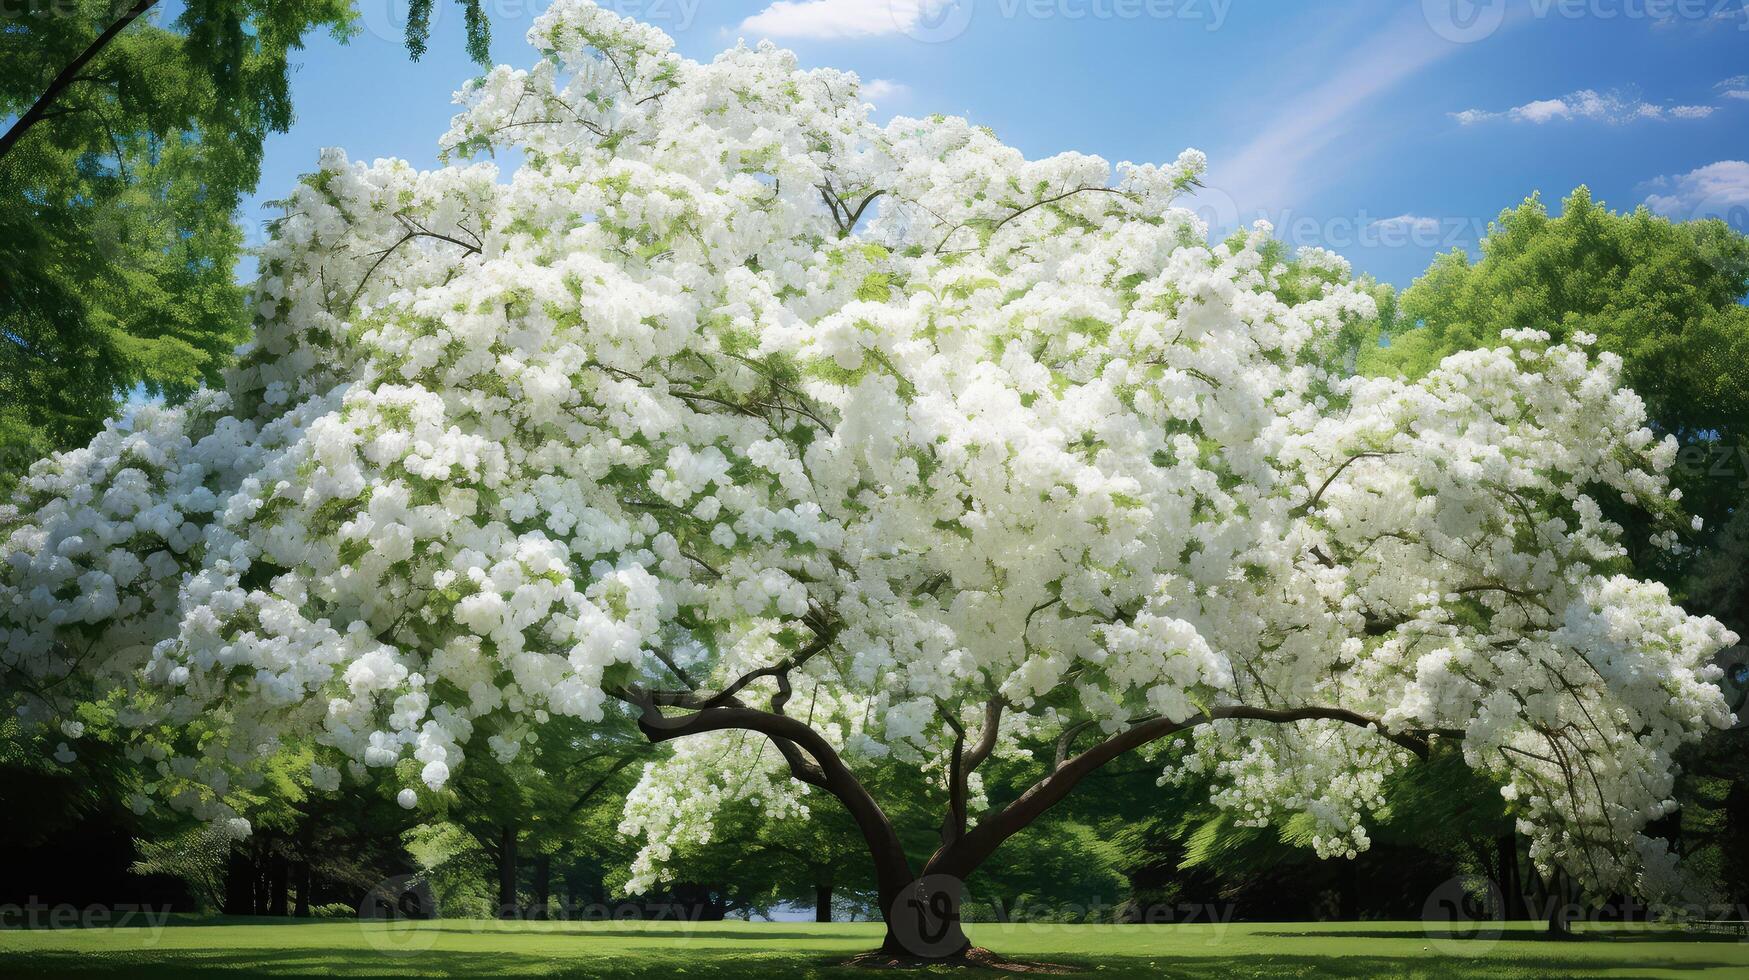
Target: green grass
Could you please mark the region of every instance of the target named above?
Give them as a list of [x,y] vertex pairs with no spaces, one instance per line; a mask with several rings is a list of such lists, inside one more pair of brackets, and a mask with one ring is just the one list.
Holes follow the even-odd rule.
[[[838,968],[838,960],[876,945],[881,929],[874,924],[723,923],[513,923],[455,920],[402,924],[333,920],[174,920],[162,928],[0,930],[0,976],[183,977],[236,973],[264,976],[560,976],[626,978],[758,978],[871,976],[869,971]],[[1416,922],[1198,924],[1138,926],[969,925],[973,941],[1015,959],[1041,960],[1081,967],[1101,977],[1351,977],[1749,976],[1749,943],[1736,936],[1699,934],[1644,927],[1591,928],[1570,941],[1543,940],[1534,926],[1512,926],[1495,938],[1427,931]]]

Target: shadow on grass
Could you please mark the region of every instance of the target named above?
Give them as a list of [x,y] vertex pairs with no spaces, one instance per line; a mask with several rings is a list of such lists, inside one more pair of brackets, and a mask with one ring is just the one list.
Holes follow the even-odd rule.
[[1577,943],[1718,943],[1749,944],[1744,936],[1729,933],[1668,929],[1591,929],[1562,935],[1551,934],[1543,930],[1508,929],[1498,933],[1470,930],[1446,931],[1434,928],[1424,933],[1381,930],[1292,930],[1260,931],[1252,934],[1263,937],[1305,939],[1329,938],[1414,940],[1419,939],[1445,941],[1563,945]]
[[[517,922],[507,923],[503,928],[492,924],[490,920],[480,920],[484,924],[477,927],[442,925],[423,925],[419,931],[424,932],[487,936],[492,935],[523,935],[545,937],[570,937],[619,943],[640,939],[726,940],[757,943],[780,941],[844,942],[843,934],[823,932],[774,931],[756,924],[745,928],[725,928],[705,927],[690,929],[680,927],[646,928],[603,928],[600,923],[580,923],[570,926],[557,925],[531,932],[521,930]],[[872,943],[878,945],[879,936]]]
[[[0,973],[10,978],[43,977],[137,977],[149,980],[203,976],[334,977],[495,976],[511,975],[600,978],[604,980],[669,980],[684,970],[685,977],[718,980],[770,980],[774,977],[865,978],[887,976],[837,965],[842,958],[757,951],[732,957],[674,954],[557,960],[509,952],[433,951],[395,956],[357,950],[268,949],[248,950],[205,948],[123,953],[34,952],[0,955]],[[1182,977],[1191,980],[1224,980],[1231,977],[1278,978],[1329,978],[1390,976],[1505,978],[1585,975],[1587,965],[1557,956],[1507,956],[1485,960],[1436,955],[1414,957],[1273,955],[1261,953],[1210,957],[1135,956],[1048,956],[1052,960],[1106,978]],[[1633,959],[1618,976],[1649,976],[1658,972],[1740,968],[1743,961]],[[1005,977],[987,970],[948,969],[905,974],[911,976]]]

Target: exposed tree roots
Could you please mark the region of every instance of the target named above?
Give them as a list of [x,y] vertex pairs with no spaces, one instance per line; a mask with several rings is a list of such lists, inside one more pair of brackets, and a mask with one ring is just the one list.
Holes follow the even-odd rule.
[[863,953],[844,961],[845,966],[874,969],[916,969],[941,966],[982,969],[1007,973],[1061,975],[1079,972],[1074,968],[1058,964],[1009,960],[989,950],[973,946],[955,956],[946,958],[926,958],[880,950]]

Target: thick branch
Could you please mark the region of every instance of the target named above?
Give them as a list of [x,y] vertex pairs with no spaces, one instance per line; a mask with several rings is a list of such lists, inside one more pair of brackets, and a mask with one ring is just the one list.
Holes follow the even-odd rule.
[[949,846],[965,835],[968,816],[968,776],[991,755],[996,743],[1004,702],[1001,697],[994,697],[986,704],[984,725],[977,743],[967,752],[964,744],[965,732],[955,719],[949,718],[956,735],[949,763],[949,811],[944,821],[941,833],[942,847]]
[[1027,826],[1068,795],[1081,780],[1119,756],[1170,735],[1221,719],[1238,719],[1288,723],[1311,720],[1330,720],[1375,729],[1382,736],[1424,757],[1427,743],[1412,734],[1386,732],[1377,720],[1347,709],[1326,707],[1283,709],[1225,706],[1180,721],[1158,718],[1136,724],[1057,766],[1006,807],[983,820],[952,845],[940,849],[924,868],[924,874],[946,874],[964,879],[982,863],[1003,841]]
[[619,690],[611,693],[640,709],[639,728],[653,744],[706,732],[744,730],[766,735],[790,764],[792,776],[831,792],[845,806],[863,834],[875,866],[883,909],[889,908],[913,877],[901,843],[889,817],[823,736],[801,720],[731,702],[714,705],[681,717],[667,717],[649,694],[635,690]]
[[122,14],[57,74],[40,97],[23,113],[0,139],[0,159],[4,158],[28,130],[45,118],[52,105],[78,80],[84,67],[101,52],[126,28],[155,4],[157,0],[140,0]]

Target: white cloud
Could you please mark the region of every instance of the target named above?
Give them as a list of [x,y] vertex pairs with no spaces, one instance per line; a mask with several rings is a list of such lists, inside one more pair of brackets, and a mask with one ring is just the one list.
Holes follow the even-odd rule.
[[836,39],[880,36],[900,33],[914,26],[924,16],[925,6],[942,0],[778,0],[741,22],[740,29],[749,35],[778,38]]
[[1722,93],[1724,97],[1739,100],[1749,100],[1749,89],[1727,89]]
[[1684,105],[1664,106],[1614,92],[1604,93],[1585,89],[1560,98],[1536,100],[1499,112],[1471,109],[1450,114],[1463,126],[1501,119],[1538,125],[1560,120],[1578,119],[1618,124],[1649,119],[1699,119],[1711,115],[1715,107],[1702,105]]
[[1388,233],[1405,233],[1412,236],[1429,234],[1439,231],[1442,223],[1438,218],[1408,214],[1404,214],[1393,217],[1378,220],[1371,223],[1371,228]]
[[1515,120],[1540,124],[1559,118],[1571,118],[1572,110],[1564,100],[1559,99],[1532,101],[1509,111]]
[[886,79],[875,78],[862,83],[860,89],[863,99],[868,102],[879,103],[886,100],[904,98],[909,92],[909,88],[905,84]]
[[1724,160],[1707,165],[1684,174],[1658,178],[1652,185],[1668,192],[1650,194],[1644,202],[1653,211],[1678,220],[1711,217],[1725,217],[1738,208],[1749,207],[1749,162],[1738,160]]
[[1749,75],[1738,75],[1719,82],[1716,87],[1720,92],[1723,98],[1738,100],[1749,100]]

